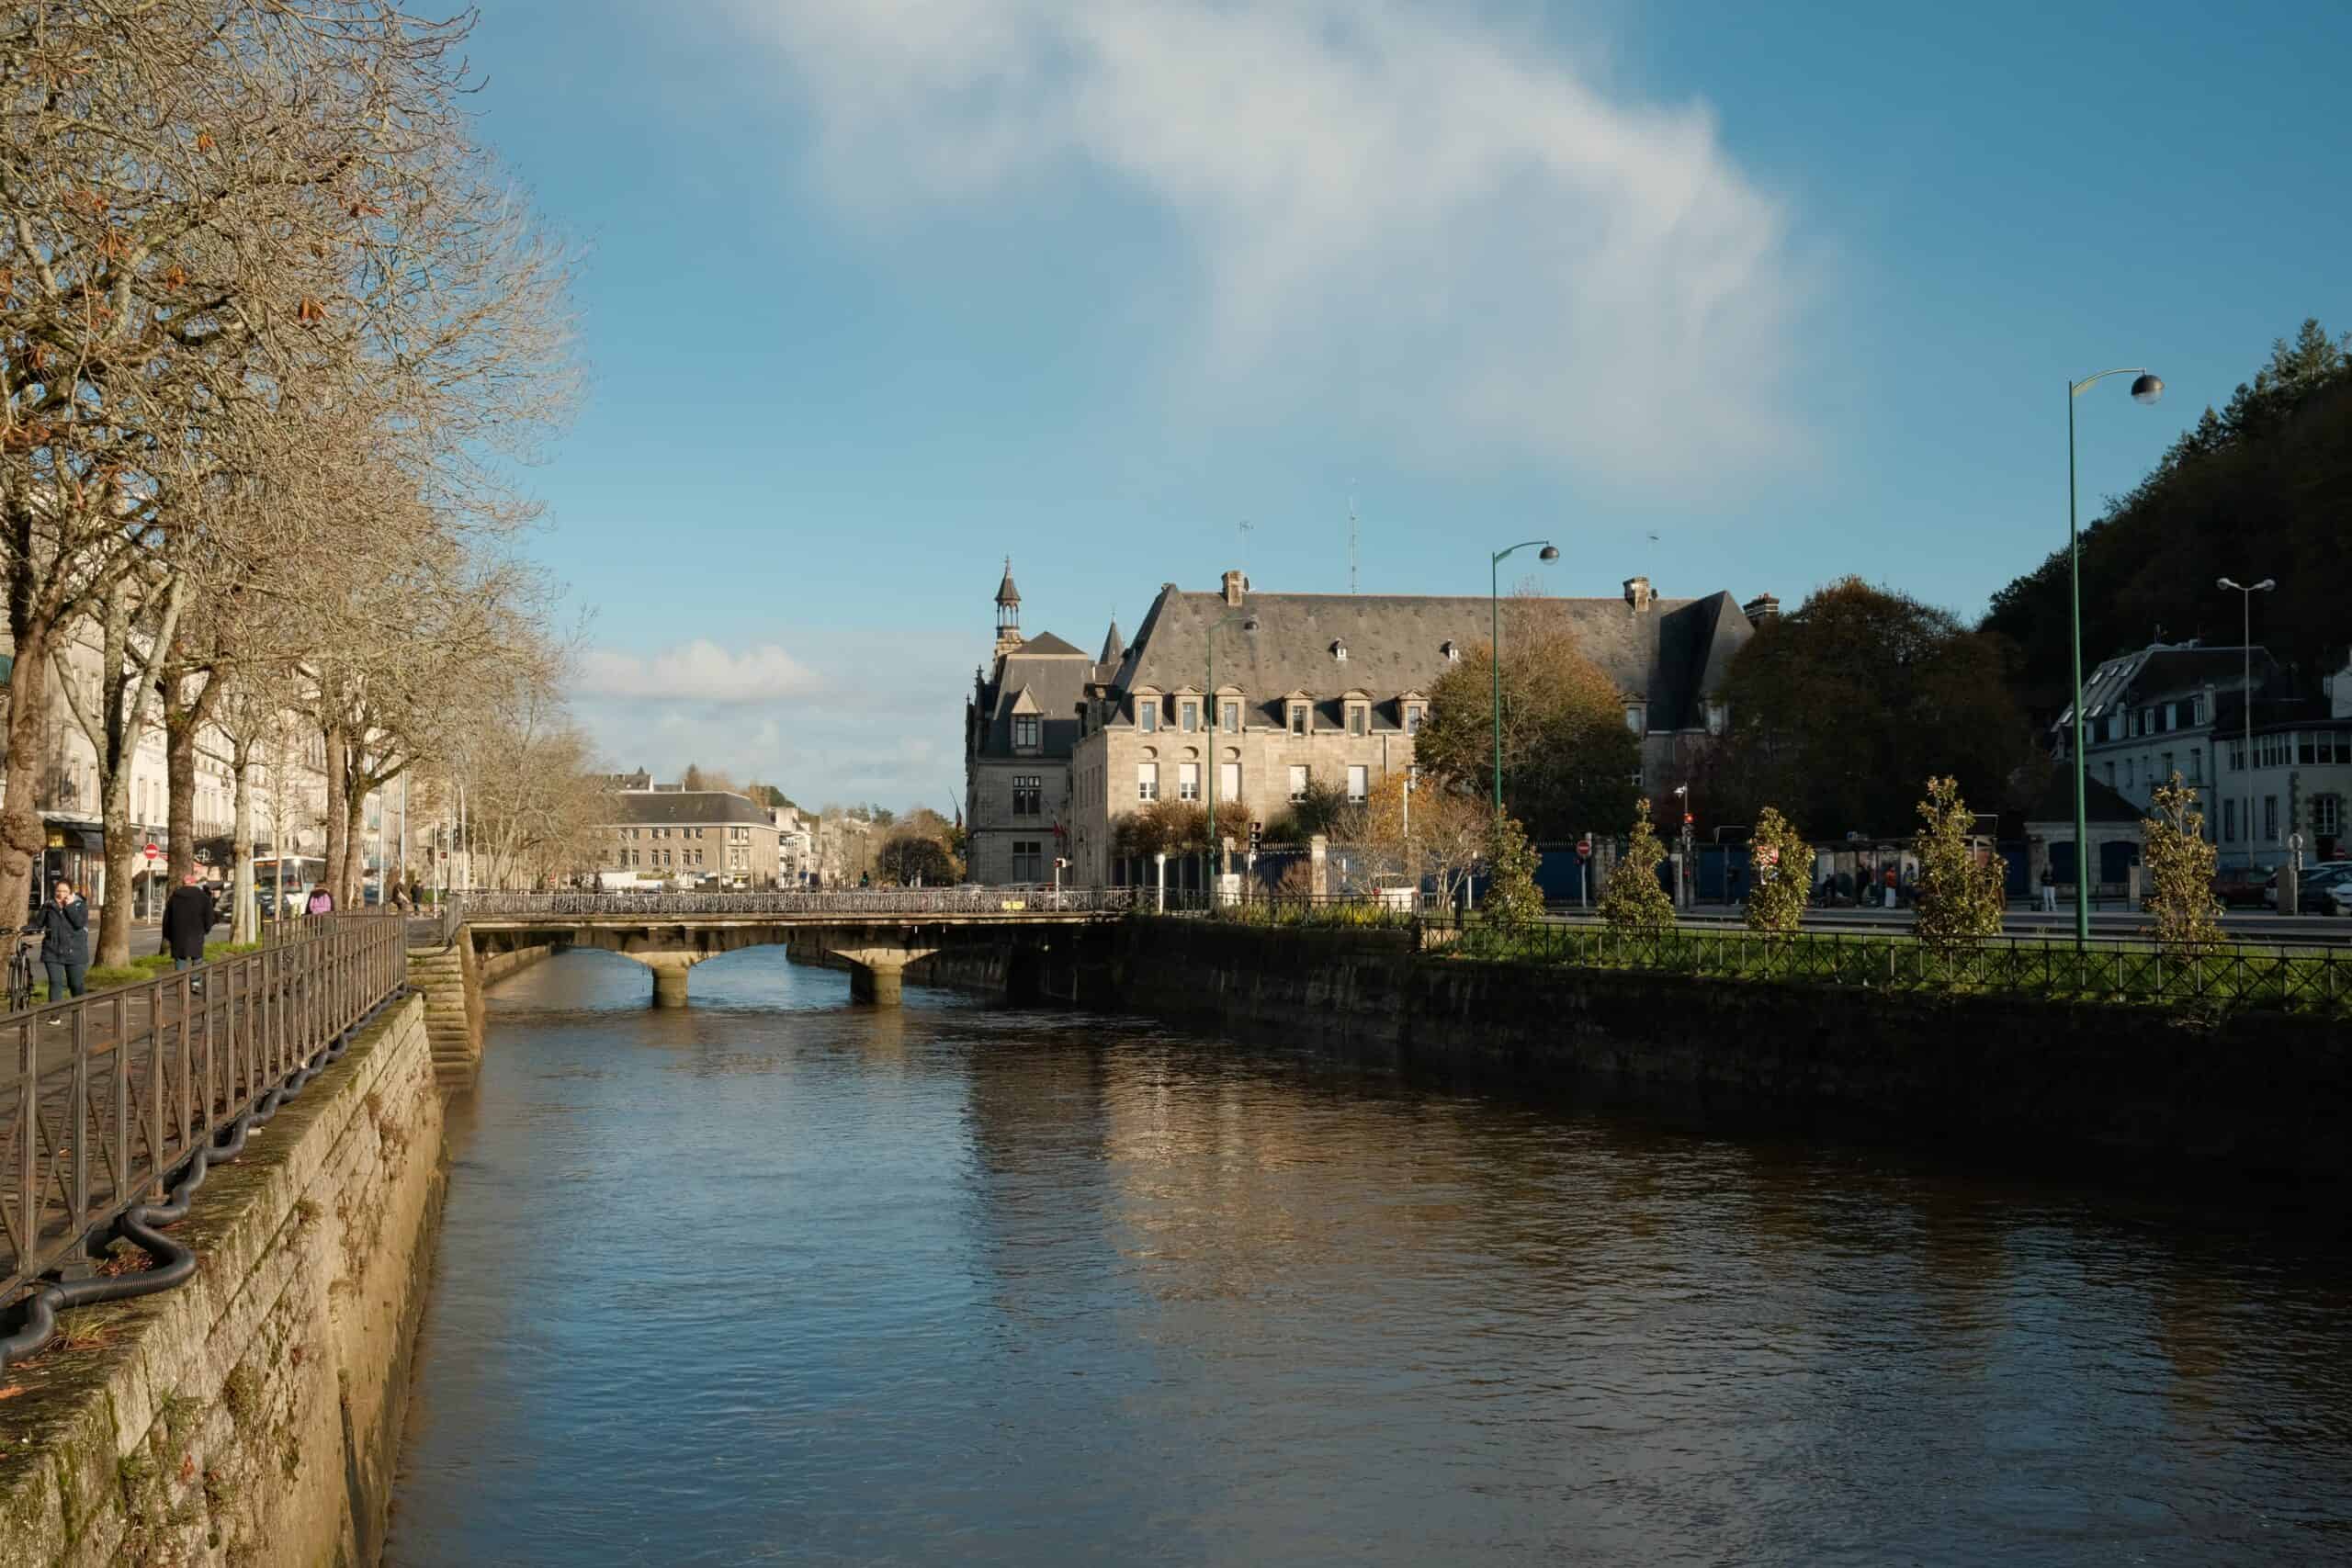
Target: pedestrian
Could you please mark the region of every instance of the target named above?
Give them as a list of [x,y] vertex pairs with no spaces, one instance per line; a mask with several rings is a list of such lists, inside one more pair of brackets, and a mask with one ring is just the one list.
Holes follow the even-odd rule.
[[1895,868],[1890,865],[1884,870],[1883,876],[1884,897],[1884,907],[1890,910],[1895,909],[1897,902],[1897,874]]
[[42,937],[41,961],[47,975],[49,999],[52,1002],[85,995],[89,956],[87,906],[69,880],[61,878],[53,887],[52,897],[35,923]]
[[409,885],[409,899],[412,909],[421,908],[423,903],[423,886],[420,879],[412,878]]
[[2046,860],[2040,875],[2040,891],[2041,908],[2043,913],[2056,913],[2056,887],[2054,875],[2051,865]]
[[305,913],[311,916],[319,916],[333,913],[334,907],[334,898],[323,884],[313,885],[305,904]]
[[166,901],[162,921],[164,940],[173,958],[175,972],[202,962],[206,940],[215,919],[212,896],[193,868],[185,874],[182,886],[173,890]]

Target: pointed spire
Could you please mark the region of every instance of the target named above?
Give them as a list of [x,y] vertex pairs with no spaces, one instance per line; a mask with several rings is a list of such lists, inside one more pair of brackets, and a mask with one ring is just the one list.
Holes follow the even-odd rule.
[[1020,596],[1011,573],[1009,555],[1005,558],[1003,575],[996,597],[996,602],[1000,606],[1017,605],[1020,602]]
[[1098,663],[1104,666],[1115,666],[1123,660],[1125,648],[1114,618],[1110,624]]

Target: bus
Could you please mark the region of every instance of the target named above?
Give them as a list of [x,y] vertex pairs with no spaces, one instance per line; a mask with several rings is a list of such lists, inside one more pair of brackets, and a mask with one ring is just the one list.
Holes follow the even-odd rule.
[[284,879],[278,909],[281,914],[300,913],[304,899],[311,886],[324,880],[326,866],[324,858],[297,855],[257,856],[254,863],[254,884],[256,902],[265,918],[270,918],[273,896],[279,891],[278,875],[282,866]]

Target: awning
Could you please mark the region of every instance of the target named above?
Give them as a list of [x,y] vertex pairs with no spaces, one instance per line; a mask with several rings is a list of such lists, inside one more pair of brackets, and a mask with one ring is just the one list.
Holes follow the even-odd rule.
[[103,824],[51,818],[45,822],[47,846],[52,849],[74,849],[95,853],[103,852],[105,840]]

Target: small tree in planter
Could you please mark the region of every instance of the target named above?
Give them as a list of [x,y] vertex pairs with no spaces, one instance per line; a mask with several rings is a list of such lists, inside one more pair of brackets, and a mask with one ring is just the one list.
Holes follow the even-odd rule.
[[1489,823],[1487,859],[1491,882],[1483,912],[1489,923],[1508,929],[1532,925],[1543,916],[1543,898],[1533,878],[1539,857],[1517,820],[1506,813],[1497,813]]
[[2214,949],[2223,939],[2216,919],[2220,910],[2211,892],[2217,849],[2203,837],[2203,815],[2196,807],[2198,793],[2176,770],[2167,784],[2156,788],[2152,798],[2154,816],[2143,821],[2145,858],[2152,886],[2149,905],[2156,922],[2155,935],[2168,952],[2183,956]]
[[1675,919],[1673,903],[1660,885],[1656,873],[1666,853],[1652,826],[1649,803],[1639,801],[1626,851],[1611,872],[1601,890],[1599,906],[1604,919],[1614,928],[1659,929],[1671,927]]
[[1760,812],[1751,838],[1751,887],[1745,905],[1747,927],[1758,932],[1783,933],[1797,931],[1811,892],[1812,849],[1809,843],[1776,808],[1768,807]]
[[1917,893],[1917,935],[1937,951],[1951,951],[2001,931],[2004,906],[2004,871],[1997,860],[1981,857],[1973,840],[1973,818],[1961,796],[1955,778],[1931,778],[1927,782],[1928,798],[1918,805],[1923,823],[1915,839],[1914,851],[1920,863]]

